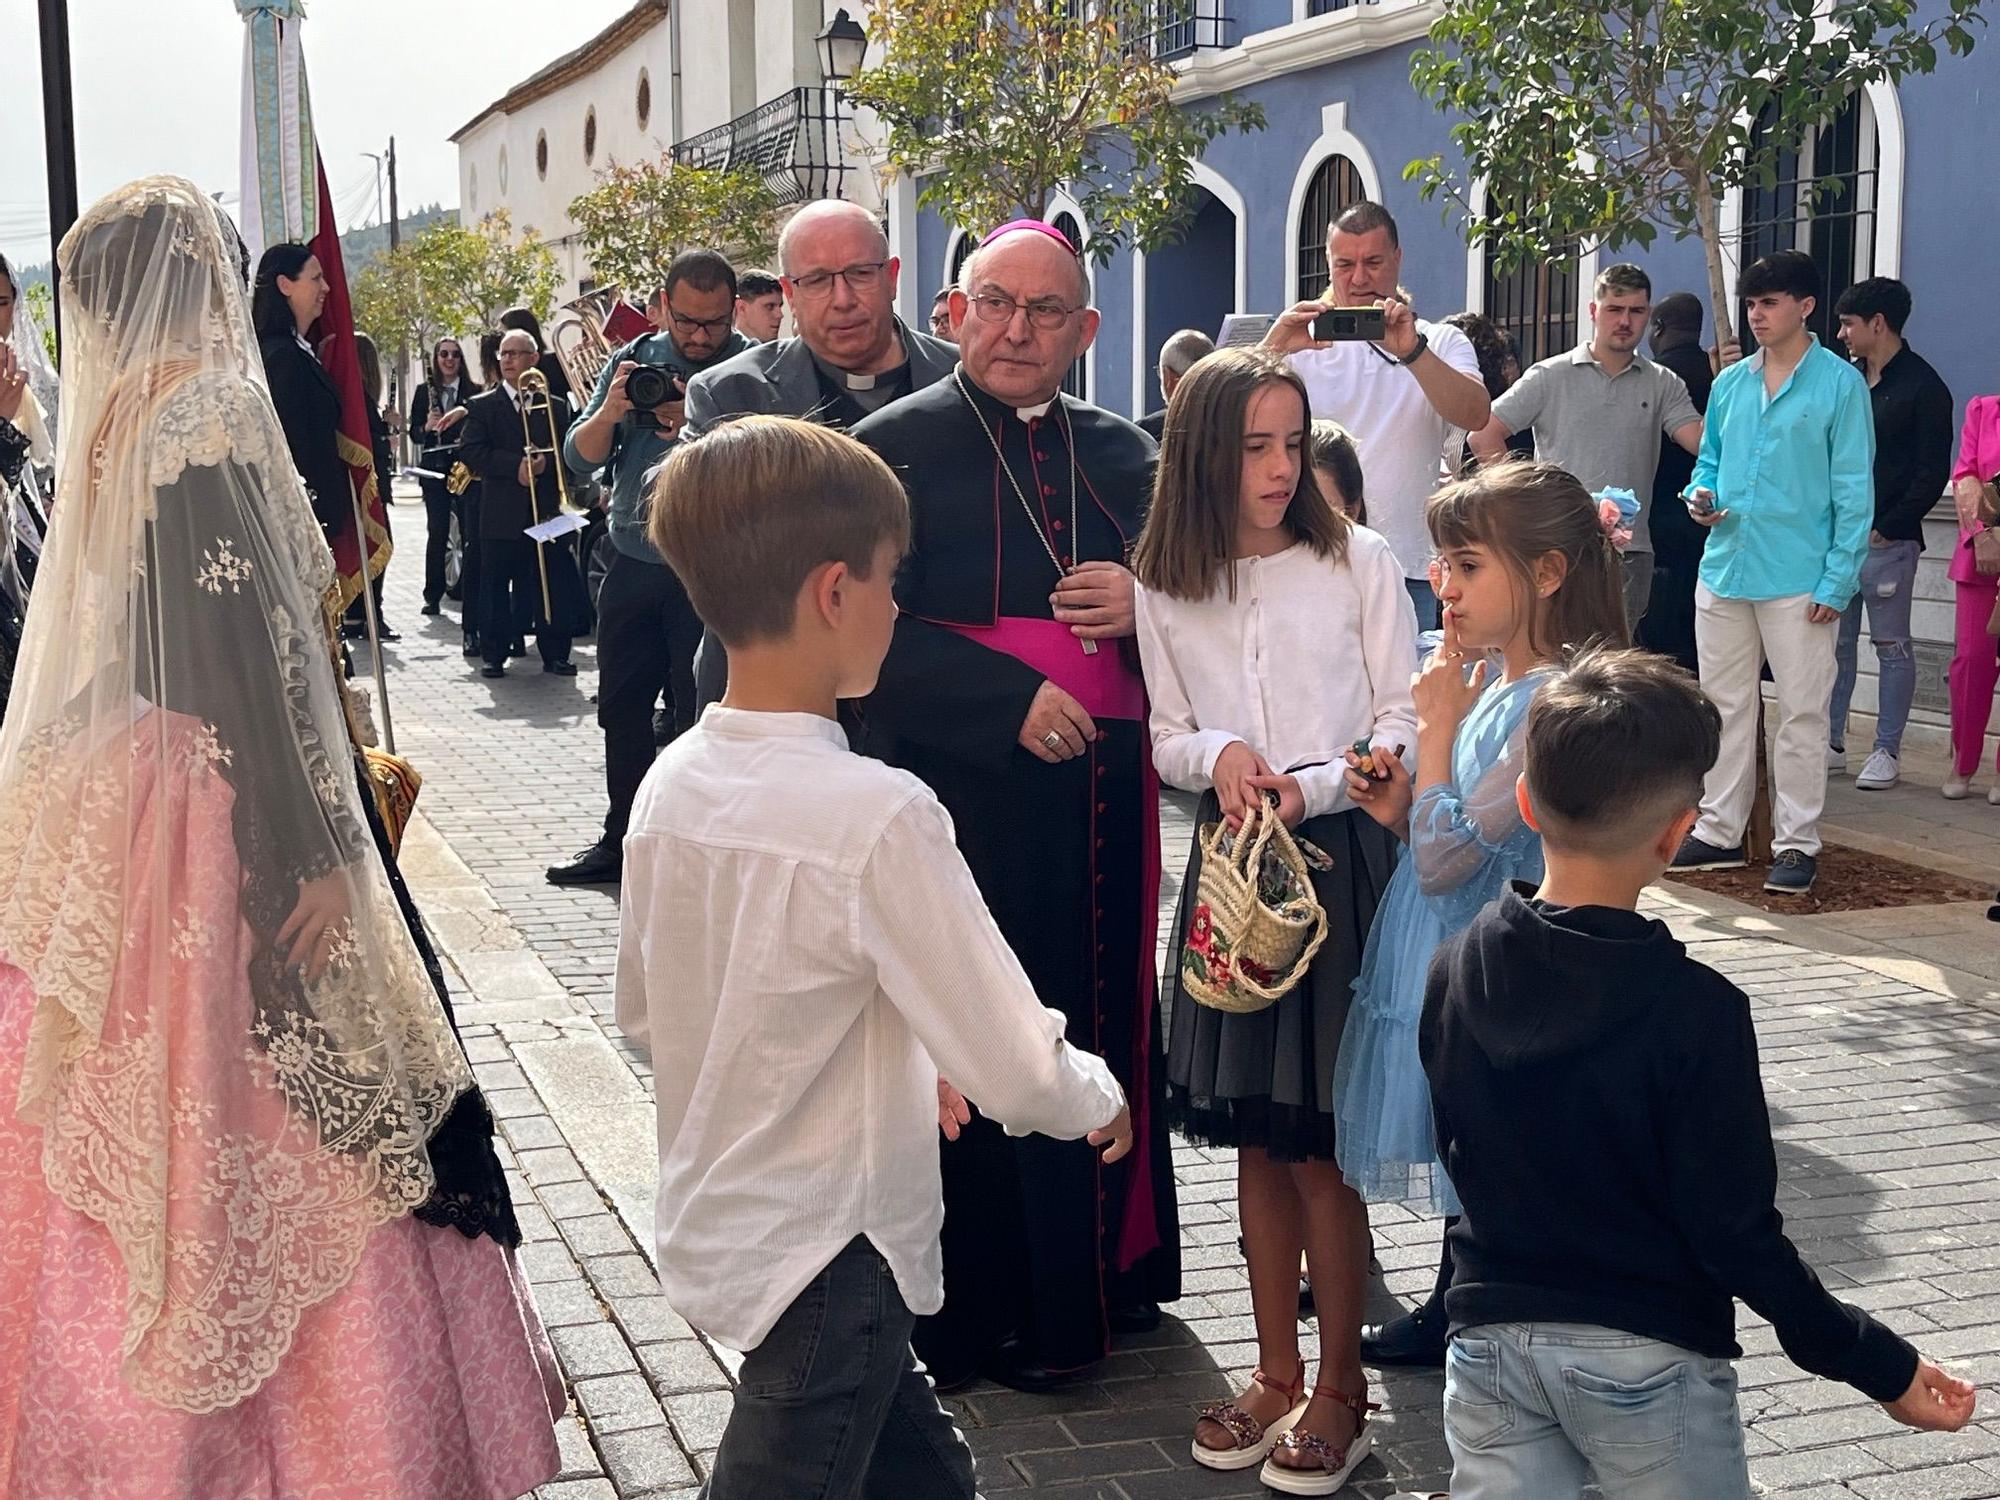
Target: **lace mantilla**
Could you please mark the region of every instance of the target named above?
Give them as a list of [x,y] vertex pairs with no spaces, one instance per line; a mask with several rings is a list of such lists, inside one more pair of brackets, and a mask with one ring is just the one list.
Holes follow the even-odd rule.
[[156,491],[174,483],[189,466],[214,467],[230,461],[256,468],[267,491],[289,486],[298,492],[290,496],[273,494],[266,522],[288,553],[309,596],[319,598],[333,582],[333,560],[296,475],[282,431],[264,393],[253,384],[226,372],[201,374],[182,383],[163,402],[154,417],[148,445],[149,483]]

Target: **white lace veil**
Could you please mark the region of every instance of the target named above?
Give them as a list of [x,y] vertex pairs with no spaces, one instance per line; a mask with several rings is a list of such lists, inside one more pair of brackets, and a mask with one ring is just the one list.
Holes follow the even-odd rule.
[[[267,394],[239,276],[234,231],[192,183],[160,176],[129,185],[89,209],[59,247],[65,347],[56,502],[0,743],[0,956],[30,981],[0,988],[0,1003],[32,1006],[32,1020],[4,1029],[20,1048],[18,1093],[0,1103],[42,1126],[48,1189],[107,1229],[127,1271],[126,1379],[144,1395],[190,1412],[230,1405],[253,1392],[285,1356],[302,1313],[347,1283],[374,1228],[421,1205],[433,1187],[425,1142],[471,1076],[409,937],[364,823],[321,611],[333,568]],[[310,918],[319,973],[291,964],[291,929]]]

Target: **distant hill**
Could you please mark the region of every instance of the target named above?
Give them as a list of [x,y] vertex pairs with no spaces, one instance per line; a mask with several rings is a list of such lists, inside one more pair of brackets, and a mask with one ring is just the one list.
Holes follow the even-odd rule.
[[[387,225],[371,225],[342,235],[340,240],[343,260],[350,280],[370,261],[387,250],[389,242]],[[456,224],[459,219],[458,211],[434,204],[403,216],[400,225],[400,235],[406,240],[437,222]]]

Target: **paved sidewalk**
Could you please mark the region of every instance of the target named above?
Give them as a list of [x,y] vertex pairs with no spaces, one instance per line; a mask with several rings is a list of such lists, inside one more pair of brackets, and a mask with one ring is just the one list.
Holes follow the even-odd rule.
[[[523,1258],[577,1401],[564,1430],[565,1473],[539,1493],[549,1500],[629,1500],[693,1494],[727,1415],[732,1359],[700,1338],[666,1306],[648,1267],[654,1147],[649,1070],[608,1023],[616,935],[615,892],[550,888],[541,870],[594,840],[603,808],[601,741],[593,722],[594,652],[580,643],[577,679],[544,676],[532,658],[489,683],[459,656],[457,620],[418,617],[422,511],[404,504],[394,514],[404,544],[388,588],[388,613],[407,638],[387,649],[399,744],[427,779],[404,857],[411,883],[449,963],[473,1060],[507,1138],[507,1161],[529,1240]],[[1753,994],[1792,1233],[1826,1280],[1977,1380],[2000,1379],[2000,1190],[1993,1161],[2000,1130],[2000,1011],[1939,965],[1915,961],[1888,974],[1851,917],[1841,938],[1859,959],[1825,952],[1830,938],[1678,889],[1649,903],[1684,939]],[[1255,1360],[1247,1286],[1237,1250],[1232,1162],[1182,1145],[1176,1149],[1188,1292],[1156,1335],[1126,1340],[1090,1381],[1049,1397],[978,1387],[954,1402],[980,1461],[982,1490],[1127,1500],[1266,1495],[1253,1478],[1197,1470],[1187,1455],[1194,1403],[1231,1393]],[[1801,1377],[1778,1352],[1769,1329],[1744,1313],[1741,1374],[1755,1478],[1798,1500],[2000,1497],[2000,1422],[1950,1438],[1905,1433],[1852,1390]],[[1378,1451],[1348,1493],[1378,1499],[1399,1488],[1444,1488],[1449,1466],[1440,1431],[1438,1378],[1395,1374],[1382,1383]],[[1378,1210],[1374,1228],[1386,1275],[1377,1310],[1426,1290],[1434,1272],[1436,1222]],[[1187,837],[1185,814],[1168,815],[1169,866]]]

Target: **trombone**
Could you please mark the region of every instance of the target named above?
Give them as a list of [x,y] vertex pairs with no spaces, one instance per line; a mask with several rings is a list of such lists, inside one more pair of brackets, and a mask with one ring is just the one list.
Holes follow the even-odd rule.
[[[527,485],[533,524],[539,526],[543,522],[532,460],[538,457],[550,457],[555,480],[558,514],[571,508],[553,410],[553,400],[546,375],[538,369],[530,368],[521,375],[517,383],[520,394],[519,406],[524,438],[523,455],[529,462]],[[537,540],[536,551],[544,609],[542,618],[545,625],[553,622],[553,610],[547,561],[543,543]],[[538,414],[544,419],[549,445],[537,445],[531,419]]]

